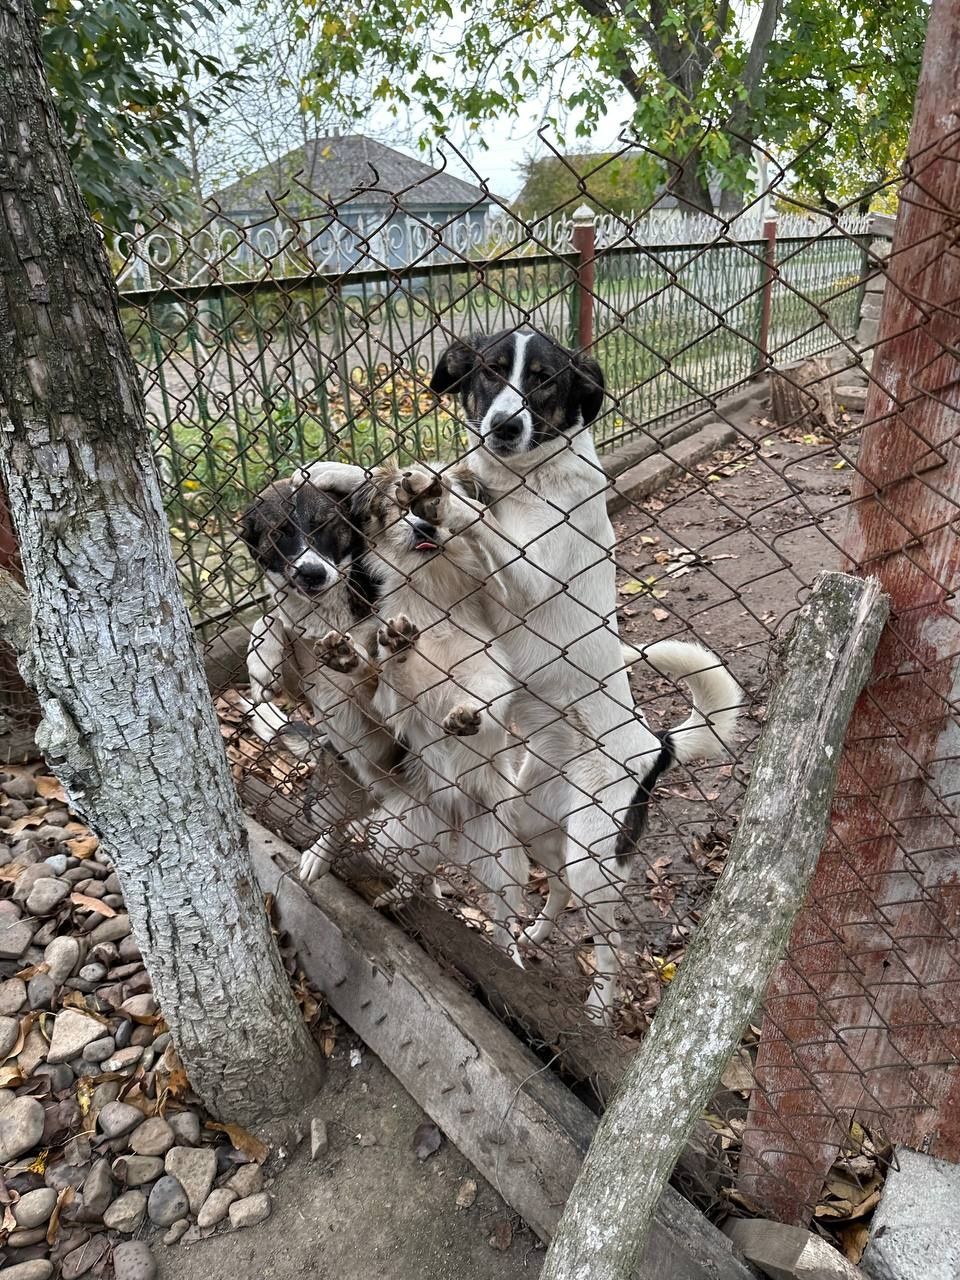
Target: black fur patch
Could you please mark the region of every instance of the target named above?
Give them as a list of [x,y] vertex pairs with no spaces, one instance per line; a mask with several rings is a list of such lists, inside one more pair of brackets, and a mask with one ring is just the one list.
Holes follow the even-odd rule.
[[661,750],[645,775],[638,783],[630,804],[622,821],[615,848],[616,862],[619,867],[625,866],[636,852],[648,819],[649,805],[652,793],[659,778],[675,762],[675,752],[669,731],[656,734],[661,743]]

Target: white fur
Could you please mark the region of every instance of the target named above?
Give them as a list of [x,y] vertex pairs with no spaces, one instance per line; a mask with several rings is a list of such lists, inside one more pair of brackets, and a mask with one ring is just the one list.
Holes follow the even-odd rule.
[[493,430],[495,421],[503,416],[515,416],[519,418],[522,428],[519,447],[523,449],[528,448],[533,432],[533,423],[532,416],[519,389],[521,385],[527,346],[532,336],[528,334],[516,334],[514,341],[514,358],[510,374],[505,384],[493,400],[480,424],[480,433],[486,440]]

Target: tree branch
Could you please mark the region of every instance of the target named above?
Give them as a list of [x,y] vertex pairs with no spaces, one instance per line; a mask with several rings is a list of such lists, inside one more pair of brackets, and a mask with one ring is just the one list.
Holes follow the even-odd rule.
[[0,638],[20,656],[29,648],[32,613],[29,597],[26,591],[8,571],[0,569]]

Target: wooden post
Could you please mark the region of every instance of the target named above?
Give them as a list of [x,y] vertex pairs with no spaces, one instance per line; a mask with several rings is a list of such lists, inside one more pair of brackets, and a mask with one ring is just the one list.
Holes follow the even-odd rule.
[[755,372],[760,373],[770,366],[769,342],[773,289],[776,273],[776,252],[777,220],[775,215],[771,215],[764,222],[765,255],[761,301],[760,328],[758,342],[757,362]]
[[855,1119],[905,1146],[960,1161],[960,1032],[956,1003],[960,980],[960,854],[957,837],[957,692],[960,675],[960,613],[956,591],[960,575],[960,459],[955,438],[960,407],[960,360],[957,349],[960,267],[955,235],[960,212],[960,0],[933,0],[902,191],[844,546],[858,572],[876,574],[891,600],[893,619],[878,649],[872,679],[851,721],[828,843],[781,969],[767,993],[754,1092],[740,1167],[741,1190],[785,1222],[806,1222],[837,1149]]
[[781,676],[775,687],[729,858],[698,933],[598,1129],[568,1201],[541,1272],[541,1280],[635,1280],[656,1206],[676,1161],[754,1011],[768,977],[779,958],[816,863],[826,831],[843,738],[855,702],[867,678],[888,607],[876,583],[834,573],[822,575],[797,618],[784,651]]
[[572,245],[578,257],[576,289],[577,293],[577,344],[580,350],[590,350],[594,341],[594,303],[596,236],[596,223],[594,211],[585,203],[575,211],[573,217]]

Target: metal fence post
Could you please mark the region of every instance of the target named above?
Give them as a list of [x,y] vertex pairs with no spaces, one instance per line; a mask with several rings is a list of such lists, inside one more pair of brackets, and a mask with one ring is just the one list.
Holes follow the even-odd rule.
[[575,313],[577,346],[584,351],[593,345],[594,335],[594,297],[596,242],[596,223],[595,212],[585,204],[577,208],[573,215],[572,245],[578,257],[577,268]]
[[776,275],[776,253],[777,221],[776,214],[768,215],[764,223],[763,233],[765,242],[765,250],[757,360],[755,373],[761,373],[770,366],[769,345],[772,309],[773,286]]
[[956,346],[956,301],[960,294],[960,257],[948,251],[960,216],[960,130],[955,91],[960,60],[960,0],[933,0],[901,198],[883,300],[862,438],[841,545],[856,572],[877,575],[892,604],[891,620],[877,650],[873,675],[851,719],[828,839],[784,964],[767,991],[753,1094],[740,1165],[740,1189],[785,1222],[807,1221],[838,1148],[850,1141],[854,1120],[888,1140],[945,1159],[960,1161],[960,1075],[955,998],[957,986],[956,928],[960,866],[956,834],[957,716],[960,640],[960,542],[954,529],[960,508],[960,461],[953,443],[960,406],[960,361]]

